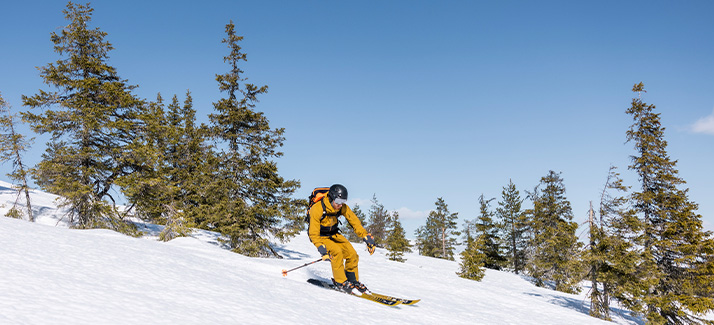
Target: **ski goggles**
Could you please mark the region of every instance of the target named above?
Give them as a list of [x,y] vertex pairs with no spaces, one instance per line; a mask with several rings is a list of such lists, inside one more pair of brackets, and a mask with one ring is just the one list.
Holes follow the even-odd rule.
[[340,198],[336,198],[334,201],[335,204],[340,205],[344,204],[348,201],[346,199]]

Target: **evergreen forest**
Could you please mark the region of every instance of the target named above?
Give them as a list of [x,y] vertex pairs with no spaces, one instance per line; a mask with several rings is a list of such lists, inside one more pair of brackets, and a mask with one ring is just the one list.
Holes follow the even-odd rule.
[[[92,7],[69,2],[63,12],[68,25],[50,35],[57,61],[37,64],[46,89],[22,96],[21,109],[15,109],[0,96],[0,163],[11,167],[8,175],[27,205],[13,207],[6,217],[33,219],[29,190],[31,184],[63,198],[61,205],[70,212],[64,217],[75,229],[109,229],[136,237],[142,234],[129,219],[136,218],[165,226],[159,238],[166,241],[189,234],[193,227],[221,233],[224,247],[245,256],[282,258],[272,244],[289,240],[305,229],[304,215],[308,200],[293,197],[301,182],[281,176],[276,162],[286,139],[286,129],[272,126],[259,104],[269,86],[249,83],[242,68],[247,60],[236,25],[231,21],[224,26],[224,57],[208,59],[224,62],[225,71],[216,71],[214,83],[222,96],[214,101],[206,123],[200,123],[190,90],[184,93],[145,99],[134,94],[138,86],[121,77],[118,68],[108,64],[112,48],[106,33],[92,25]],[[631,149],[630,164],[603,169],[602,196],[592,202],[587,223],[587,241],[578,240],[578,226],[566,190],[566,175],[553,170],[545,171],[538,184],[504,184],[500,197],[474,197],[472,203],[480,213],[467,217],[449,209],[447,198],[438,197],[424,224],[415,231],[413,241],[408,240],[398,212],[387,210],[374,193],[369,209],[356,205],[351,208],[374,238],[377,246],[387,250],[390,261],[405,262],[404,253],[414,251],[424,256],[459,261],[458,276],[479,281],[488,269],[521,274],[539,286],[570,293],[580,292],[582,281],[590,281],[591,316],[610,320],[609,302],[615,300],[652,324],[686,324],[711,323],[703,315],[714,310],[714,236],[704,228],[695,203],[689,198],[685,180],[680,177],[676,159],[669,156],[664,126],[655,105],[646,103],[644,83],[634,83],[632,102],[622,104],[632,123],[622,133]],[[40,135],[47,139],[41,161],[32,167],[22,160]],[[626,184],[619,173],[623,168],[637,175],[637,183]],[[340,229],[352,242],[361,242],[346,224]],[[26,123],[35,134],[18,134],[17,123]],[[120,208],[118,194],[128,202]]]

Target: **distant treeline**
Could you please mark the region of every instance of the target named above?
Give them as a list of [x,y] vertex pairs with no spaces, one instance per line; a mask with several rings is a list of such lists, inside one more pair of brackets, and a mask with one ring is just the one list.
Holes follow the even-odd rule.
[[[461,254],[460,276],[479,281],[484,275],[484,268],[526,274],[538,285],[569,293],[580,292],[582,280],[589,280],[592,284],[589,294],[591,300],[590,315],[610,320],[610,302],[615,301],[654,324],[687,324],[712,323],[704,315],[714,309],[714,240],[711,232],[703,229],[701,215],[696,214],[697,204],[688,199],[687,190],[680,187],[686,182],[678,176],[676,161],[669,157],[659,114],[655,112],[655,106],[643,103],[644,84],[638,83],[631,89],[638,94],[626,111],[634,121],[626,133],[627,140],[635,149],[628,168],[638,175],[639,184],[633,188],[624,184],[614,165],[608,171],[599,203],[589,211],[589,235],[587,245],[580,242],[575,234],[579,224],[574,222],[571,206],[565,195],[565,187],[561,175],[553,171],[542,177],[539,184],[523,198],[512,181],[504,187],[495,211],[491,206],[495,198],[479,197],[480,214],[477,219],[466,222],[462,232],[466,247]],[[439,198],[425,225],[416,230],[418,251],[423,255],[453,260],[454,247],[461,232],[456,223],[456,213],[450,213],[443,199]],[[529,198],[534,208],[522,209],[522,203]]]

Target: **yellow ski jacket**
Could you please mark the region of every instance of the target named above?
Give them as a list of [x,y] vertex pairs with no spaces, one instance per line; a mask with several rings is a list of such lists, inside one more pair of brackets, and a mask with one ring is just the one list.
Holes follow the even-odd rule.
[[[320,203],[315,203],[311,208],[309,212],[310,217],[308,231],[308,235],[312,243],[318,248],[325,240],[329,240],[332,235],[337,234],[339,224],[338,219],[340,215],[344,216],[351,226],[358,237],[363,238],[368,234],[362,225],[359,219],[347,205],[343,204],[339,211],[335,210],[332,205],[327,196],[325,196]],[[323,211],[326,212],[323,219]],[[323,203],[325,208],[326,211],[323,210]]]

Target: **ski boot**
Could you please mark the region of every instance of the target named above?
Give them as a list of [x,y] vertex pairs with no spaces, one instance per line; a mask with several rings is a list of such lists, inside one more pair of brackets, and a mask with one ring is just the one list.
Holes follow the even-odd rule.
[[354,285],[352,282],[348,281],[341,283],[336,282],[333,277],[332,281],[334,286],[340,290],[347,293],[359,296],[363,295],[362,294]]
[[371,294],[371,291],[362,283],[358,281],[352,281],[352,284],[356,290],[357,290],[361,293],[366,294]]

